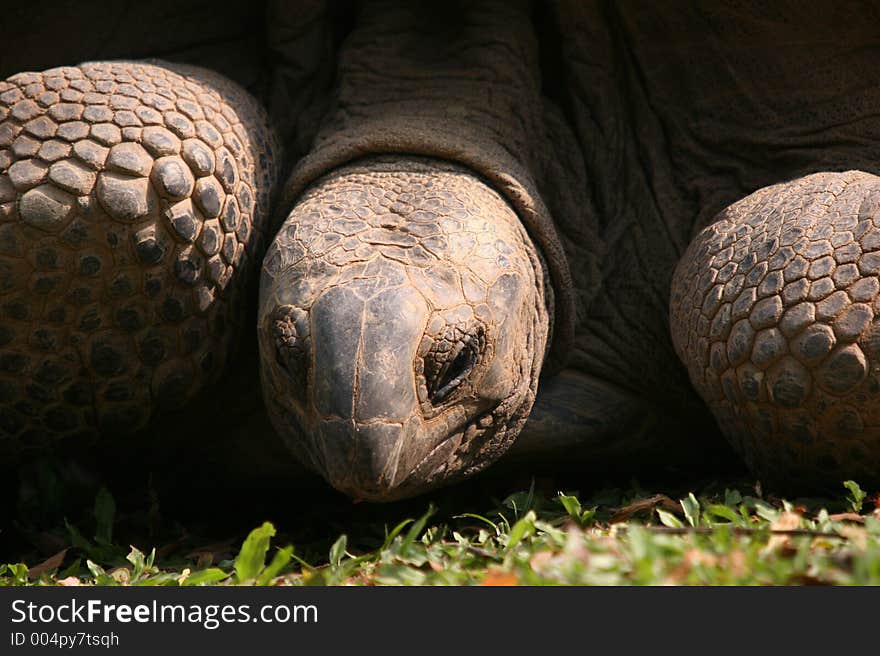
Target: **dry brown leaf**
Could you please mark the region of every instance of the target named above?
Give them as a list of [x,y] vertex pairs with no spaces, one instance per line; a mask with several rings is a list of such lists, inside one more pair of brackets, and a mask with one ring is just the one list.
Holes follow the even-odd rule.
[[651,497],[637,500],[616,510],[610,519],[611,523],[625,522],[637,513],[645,511],[650,511],[659,506],[668,511],[681,514],[682,510],[680,504],[663,494],[658,494]]
[[862,550],[866,549],[868,537],[867,532],[864,528],[857,526],[847,525],[842,527],[839,531],[840,534],[845,537],[859,549]]
[[43,574],[48,572],[61,566],[69,548],[65,548],[32,568],[29,568],[28,573],[28,578],[35,579]]
[[497,569],[489,571],[480,584],[484,586],[502,587],[518,585],[518,580],[516,576],[510,573]]
[[[771,523],[771,530],[776,531],[788,531],[796,529],[800,526],[801,515],[793,512],[783,512]],[[787,550],[791,548],[791,535],[772,535],[763,551],[767,553],[773,552],[782,549]]]
[[63,579],[58,580],[58,585],[71,587],[83,585],[79,578],[74,576],[70,576]]
[[740,550],[731,551],[724,560],[724,564],[733,576],[742,577],[748,573],[747,560],[745,553]]
[[685,563],[683,562],[669,572],[665,580],[665,584],[670,585],[680,585],[684,583],[690,571],[690,567]]
[[857,513],[849,512],[846,512],[829,515],[828,518],[832,521],[846,521],[864,524],[865,518]]
[[798,513],[786,511],[779,514],[779,516],[771,523],[771,530],[782,531],[788,531],[796,529],[799,527],[802,516]]
[[704,565],[712,566],[717,563],[717,559],[714,555],[698,549],[691,549],[684,553],[684,560],[689,566]]
[[554,553],[546,549],[545,551],[540,551],[532,555],[529,562],[531,569],[537,572],[541,572],[548,565],[554,560]]
[[670,584],[680,584],[686,581],[687,578],[695,566],[700,565],[714,566],[717,562],[717,558],[713,555],[697,549],[689,549],[683,556],[682,562],[672,570],[668,574],[666,582]]
[[586,543],[584,532],[575,526],[569,526],[566,536],[566,541],[564,549],[566,555],[569,559],[582,561],[586,563],[591,558]]
[[128,567],[118,567],[108,572],[109,576],[122,585],[126,585],[130,583],[131,577],[131,572]]

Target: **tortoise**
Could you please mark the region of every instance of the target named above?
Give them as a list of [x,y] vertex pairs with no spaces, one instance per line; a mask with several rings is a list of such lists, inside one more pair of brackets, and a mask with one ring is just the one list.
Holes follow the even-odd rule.
[[[174,440],[207,442],[234,458],[272,438],[337,489],[356,499],[389,502],[467,478],[501,458],[625,469],[638,463],[688,462],[697,471],[730,445],[758,477],[803,489],[848,477],[876,480],[880,465],[880,180],[878,173],[880,50],[878,8],[870,3],[637,3],[496,1],[407,3],[401,1],[224,3],[174,0],[141,7],[136,17],[111,3],[36,3],[9,9],[0,94],[0,440],[8,452],[28,452],[99,435],[115,445],[162,424]],[[265,404],[255,423],[236,416],[240,393],[257,399],[260,388]],[[216,434],[236,426],[246,446],[223,443]],[[259,385],[234,362],[259,372]]]

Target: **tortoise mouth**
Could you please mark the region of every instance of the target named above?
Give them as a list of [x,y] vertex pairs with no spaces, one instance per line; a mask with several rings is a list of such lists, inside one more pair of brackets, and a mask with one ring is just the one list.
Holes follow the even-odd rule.
[[[470,415],[461,407],[450,407],[430,420],[416,415],[407,421],[397,424],[378,422],[358,422],[336,418],[321,418],[311,409],[293,406],[282,397],[272,397],[270,411],[288,444],[301,461],[320,474],[337,490],[357,500],[380,502],[394,501],[417,495],[447,482],[464,452],[476,447],[476,443],[488,440],[493,432],[493,408]],[[469,467],[466,473],[472,473],[483,467]]]

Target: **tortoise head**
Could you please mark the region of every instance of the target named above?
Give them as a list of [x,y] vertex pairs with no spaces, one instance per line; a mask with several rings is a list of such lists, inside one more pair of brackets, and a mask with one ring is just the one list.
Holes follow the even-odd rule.
[[389,157],[372,158],[335,171],[304,192],[278,232],[263,261],[258,324],[263,392],[274,426],[297,455],[341,491],[355,498],[380,501],[410,496],[480,470],[500,456],[514,440],[532,408],[548,338],[550,295],[543,260],[508,203],[465,168],[432,159]]

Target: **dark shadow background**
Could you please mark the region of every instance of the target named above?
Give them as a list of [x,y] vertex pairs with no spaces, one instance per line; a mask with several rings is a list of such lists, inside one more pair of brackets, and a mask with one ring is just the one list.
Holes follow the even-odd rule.
[[35,0],[31,2],[12,3],[4,2],[5,28],[0,59],[0,76],[5,77],[17,72],[43,69],[91,60],[112,59],[134,59],[154,57],[209,66],[258,93],[268,82],[268,50],[265,35],[266,2],[226,0],[95,0],[70,1]]

